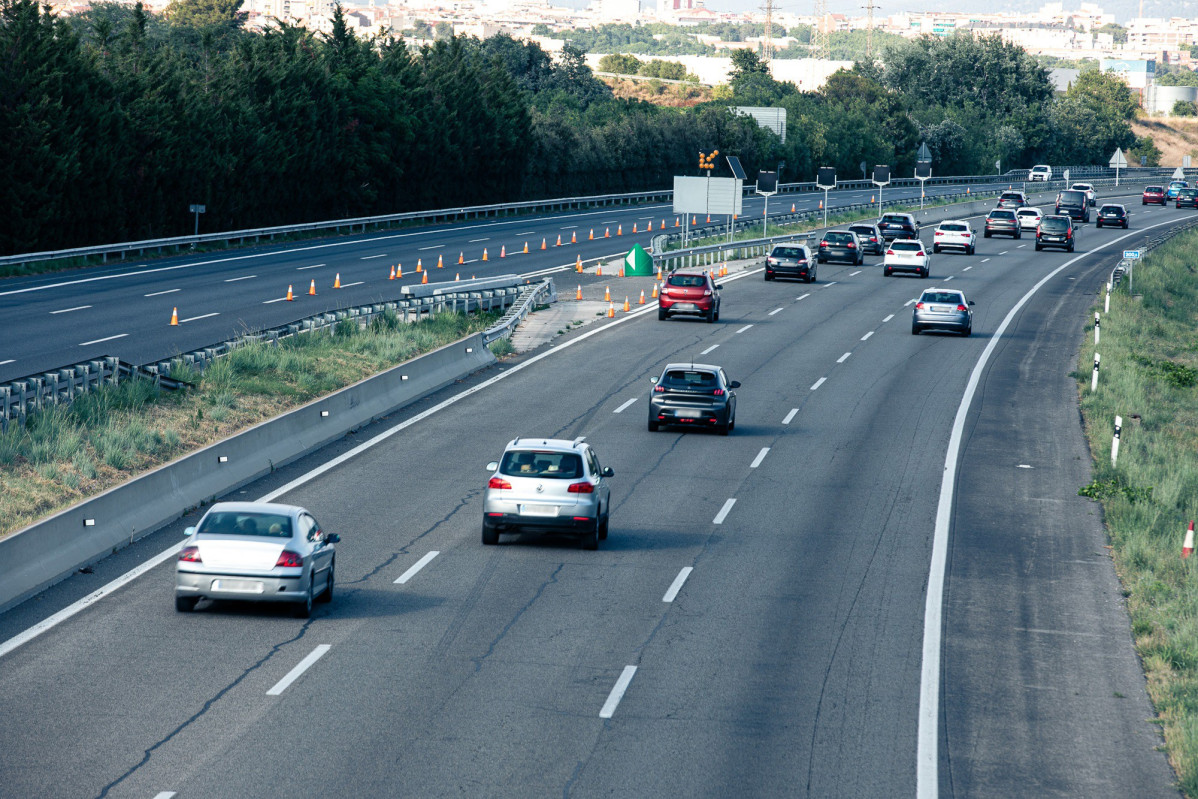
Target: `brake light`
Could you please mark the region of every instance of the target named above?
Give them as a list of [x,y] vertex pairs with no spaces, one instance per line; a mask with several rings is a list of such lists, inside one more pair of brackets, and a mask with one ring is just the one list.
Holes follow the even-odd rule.
[[181,552],[178,558],[180,562],[202,563],[202,561],[197,546],[186,546]]
[[819,245],[821,248],[825,248],[829,245],[828,244],[826,240],[821,240]]
[[942,231],[937,230],[934,234],[937,237],[944,235]]
[[660,385],[656,385],[654,388],[654,392],[657,393],[662,393],[666,392],[664,387]]
[[511,489],[512,487],[510,483],[502,478],[495,476],[490,479],[488,485],[488,489]]
[[569,485],[568,489],[568,493],[581,494],[589,494],[594,492],[594,486],[588,482],[580,482]]
[[967,310],[966,306],[962,304],[958,304],[956,308],[957,311],[962,311],[962,312]]
[[1066,238],[1072,238],[1072,233],[1073,233],[1072,229],[1068,229],[1066,232]]
[[855,243],[850,242],[846,245],[848,249],[855,249],[856,247]]
[[915,306],[916,311],[917,310],[923,310],[924,308],[924,303],[922,302],[917,302]]
[[723,396],[725,392],[724,391],[724,390],[720,388],[717,388],[713,390],[713,396]]
[[886,253],[886,255],[894,255],[894,251],[892,249],[888,249]]
[[711,296],[712,292],[712,290],[708,288],[704,288],[703,296]]
[[668,285],[663,285],[660,292],[660,296],[668,296],[669,292],[669,289]]
[[285,550],[280,554],[275,566],[278,567],[303,567],[303,558],[297,553],[289,550]]

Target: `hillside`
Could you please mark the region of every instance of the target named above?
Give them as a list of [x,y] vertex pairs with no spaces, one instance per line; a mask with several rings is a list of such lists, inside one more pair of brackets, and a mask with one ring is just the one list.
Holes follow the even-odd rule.
[[1171,118],[1166,120],[1154,120],[1144,119],[1136,120],[1131,123],[1137,137],[1150,136],[1162,153],[1161,166],[1181,166],[1184,154],[1194,156],[1194,162],[1198,165],[1198,119]]

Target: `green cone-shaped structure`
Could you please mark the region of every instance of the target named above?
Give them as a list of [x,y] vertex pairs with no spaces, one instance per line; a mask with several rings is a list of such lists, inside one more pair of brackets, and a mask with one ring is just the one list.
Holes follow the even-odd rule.
[[624,262],[624,272],[625,276],[648,276],[653,274],[653,262],[652,258],[643,248],[640,244],[634,244],[626,256]]

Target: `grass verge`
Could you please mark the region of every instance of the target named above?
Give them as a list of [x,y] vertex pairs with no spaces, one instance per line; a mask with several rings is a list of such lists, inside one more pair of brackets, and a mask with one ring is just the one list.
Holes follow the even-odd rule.
[[[1168,756],[1188,797],[1198,797],[1198,558],[1180,559],[1186,522],[1198,518],[1198,280],[1193,255],[1198,247],[1198,231],[1179,235],[1148,254],[1135,273],[1136,297],[1129,295],[1126,279],[1112,296],[1110,313],[1102,315],[1100,343],[1101,367],[1097,392],[1090,393],[1090,375],[1095,350],[1092,321],[1087,327],[1087,341],[1081,349],[1077,377],[1085,430],[1095,461],[1092,482],[1078,492],[1102,503],[1116,566],[1127,598],[1134,640],[1146,671],[1148,688],[1164,732]],[[1110,462],[1115,415],[1124,419],[1116,468]]]
[[488,327],[499,317],[495,314],[442,314],[418,324],[403,323],[394,313],[386,313],[363,330],[353,319],[340,322],[328,333],[323,331],[286,338],[276,347],[258,342],[238,349],[210,365],[202,375],[179,370],[173,376],[199,384],[194,392],[160,392],[148,381],[131,381],[82,396],[71,405],[52,408],[32,416],[24,429],[14,425],[0,437],[0,536],[7,535],[56,511],[122,483],[139,474],[383,370]]

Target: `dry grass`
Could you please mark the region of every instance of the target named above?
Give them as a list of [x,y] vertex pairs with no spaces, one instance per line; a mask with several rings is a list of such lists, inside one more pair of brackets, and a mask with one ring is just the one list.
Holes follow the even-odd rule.
[[1140,119],[1132,122],[1132,129],[1137,137],[1150,136],[1162,153],[1161,164],[1168,167],[1180,166],[1183,162],[1183,156],[1188,155],[1194,156],[1198,164],[1198,119],[1170,118],[1166,119]]
[[690,107],[712,100],[713,88],[696,84],[674,84],[651,80],[639,80],[605,77],[601,79],[612,89],[615,96],[622,99],[634,99],[641,100],[657,105],[671,107]]

